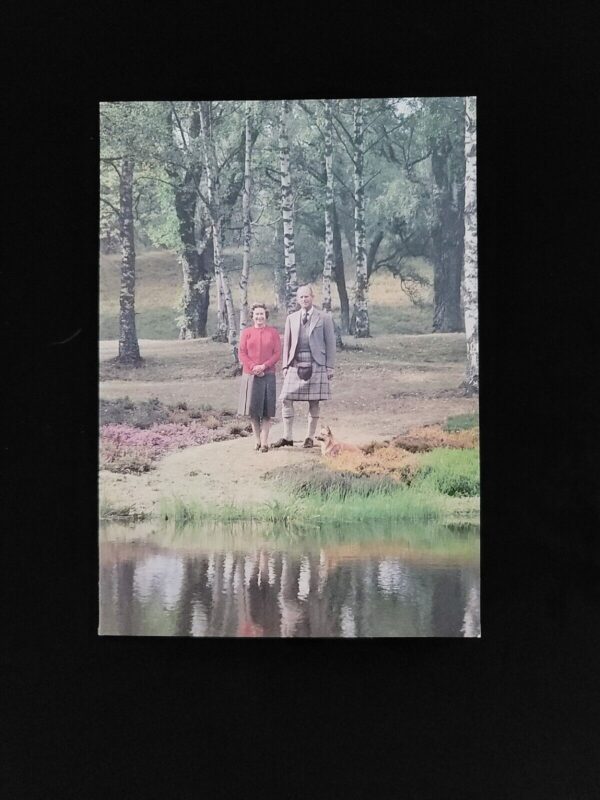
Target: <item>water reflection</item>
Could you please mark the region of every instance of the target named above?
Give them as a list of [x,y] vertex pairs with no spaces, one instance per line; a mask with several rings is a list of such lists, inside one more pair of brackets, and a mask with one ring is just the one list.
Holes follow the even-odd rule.
[[427,542],[419,548],[406,546],[405,539],[333,544],[310,539],[291,545],[284,540],[236,537],[215,539],[200,532],[167,547],[155,536],[135,536],[135,529],[122,536],[113,525],[100,536],[100,634],[233,637],[473,637],[480,636],[478,537],[454,534],[440,550]]

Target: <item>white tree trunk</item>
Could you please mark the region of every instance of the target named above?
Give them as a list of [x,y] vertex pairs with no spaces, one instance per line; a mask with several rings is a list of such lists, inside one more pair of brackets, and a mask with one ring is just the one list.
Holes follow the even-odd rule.
[[477,216],[476,171],[476,97],[470,95],[466,100],[465,131],[465,171],[464,252],[463,302],[467,348],[467,361],[465,387],[469,393],[478,393],[479,389],[478,307],[478,289]]
[[286,121],[288,109],[288,100],[281,100],[279,138],[281,187],[281,202],[284,236],[284,256],[286,280],[286,301],[288,313],[292,312],[296,309],[297,280],[294,237],[293,210],[293,196],[289,163],[289,145]]
[[237,361],[237,333],[231,292],[227,278],[223,271],[222,248],[222,213],[220,205],[220,197],[217,161],[214,143],[209,131],[208,114],[208,108],[210,101],[202,101],[199,106],[199,110],[202,141],[207,179],[208,208],[213,234],[214,257],[215,279],[223,294],[223,300],[227,313],[227,321],[224,320],[222,302],[218,311],[218,327],[217,338],[222,338],[224,333],[227,340],[234,348],[234,354]]
[[334,200],[333,167],[332,124],[332,102],[329,98],[325,103],[325,156],[326,178],[325,229],[325,254],[323,276],[323,286],[322,309],[331,313],[331,278],[334,262],[333,227],[333,206]]
[[367,264],[365,242],[363,164],[364,160],[363,125],[362,99],[356,99],[354,103],[354,187],[355,213],[355,244],[356,276],[355,299],[354,306],[355,318],[354,335],[358,338],[369,337]]
[[223,240],[224,236],[221,224],[219,222],[219,234],[221,237],[219,252],[219,256],[221,260],[220,268],[224,302],[226,313],[227,339],[228,343],[234,347],[235,358],[237,363],[237,344],[238,342],[235,311],[230,284],[227,274],[223,269],[223,263],[222,255],[224,243]]
[[217,332],[216,337],[218,341],[226,341],[228,325],[225,298],[224,276],[222,270],[222,261],[220,239],[220,223],[216,222],[212,227],[214,242],[214,263],[215,281],[218,289],[217,298]]
[[140,355],[136,327],[135,310],[135,260],[136,256],[134,238],[133,203],[133,186],[134,164],[133,159],[126,157],[122,160],[120,176],[120,236],[122,253],[121,270],[119,328],[119,341],[118,362],[125,364],[138,364],[140,360]]
[[245,161],[244,186],[242,199],[243,213],[243,261],[240,282],[241,297],[240,304],[240,330],[246,327],[248,323],[248,284],[250,264],[251,229],[250,199],[251,187],[251,162],[252,148],[250,132],[251,109],[250,102],[246,100],[245,107]]

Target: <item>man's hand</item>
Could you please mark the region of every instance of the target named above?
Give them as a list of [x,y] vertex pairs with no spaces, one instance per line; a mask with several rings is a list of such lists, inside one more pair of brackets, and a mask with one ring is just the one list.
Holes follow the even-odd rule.
[[329,380],[332,380],[333,378],[334,373],[333,369],[329,369],[328,367],[327,372],[327,376]]

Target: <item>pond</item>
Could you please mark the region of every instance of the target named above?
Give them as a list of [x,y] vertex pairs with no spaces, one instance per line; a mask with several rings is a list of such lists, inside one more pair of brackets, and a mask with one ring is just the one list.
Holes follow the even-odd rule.
[[451,527],[433,523],[374,523],[306,531],[265,526],[254,523],[212,524],[178,527],[146,522],[127,524],[101,523],[99,547],[100,635],[226,637],[480,637],[479,526],[474,524]]

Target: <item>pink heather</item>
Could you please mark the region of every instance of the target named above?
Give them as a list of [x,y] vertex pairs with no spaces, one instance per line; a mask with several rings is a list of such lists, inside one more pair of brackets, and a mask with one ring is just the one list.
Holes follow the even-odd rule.
[[228,435],[225,428],[209,429],[193,421],[187,425],[176,423],[155,424],[148,429],[142,429],[123,424],[109,424],[101,426],[101,441],[102,461],[108,464],[124,456],[155,460],[166,452],[173,450],[195,445],[205,444]]

